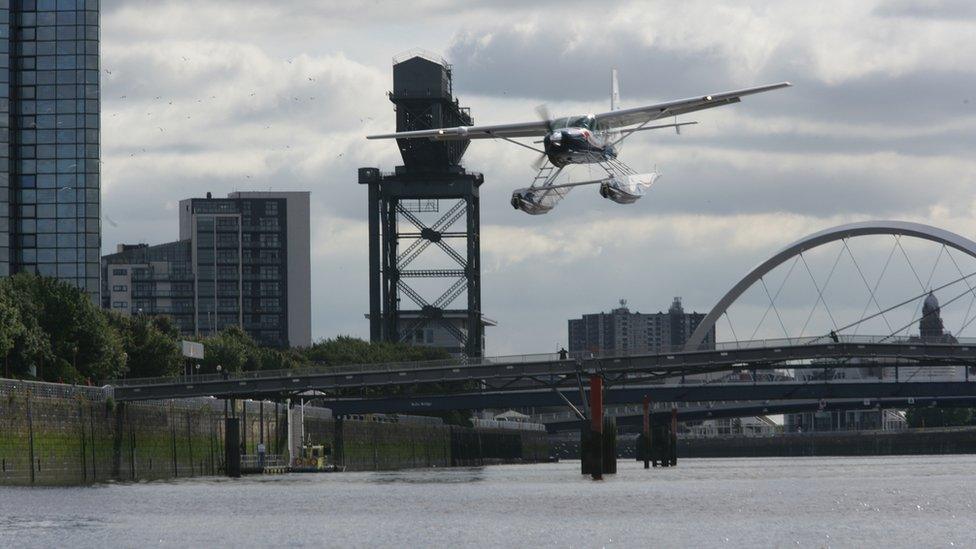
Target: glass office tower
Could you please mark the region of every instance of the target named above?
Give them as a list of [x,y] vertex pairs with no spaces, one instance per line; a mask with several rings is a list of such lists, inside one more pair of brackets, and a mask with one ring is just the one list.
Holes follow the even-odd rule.
[[100,215],[99,146],[99,33],[98,0],[0,0],[0,62],[6,69],[0,71],[0,137],[8,146],[0,148],[0,276],[23,271],[60,278],[98,297],[99,289]]

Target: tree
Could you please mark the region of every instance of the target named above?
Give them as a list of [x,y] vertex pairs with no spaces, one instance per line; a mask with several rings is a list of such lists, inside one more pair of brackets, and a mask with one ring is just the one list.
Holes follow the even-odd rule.
[[204,373],[215,373],[218,365],[226,372],[239,372],[245,370],[245,366],[257,364],[256,359],[253,359],[257,345],[241,328],[234,326],[201,340],[205,347],[204,358],[201,366]]
[[178,342],[178,333],[169,328],[175,328],[167,317],[149,318],[144,316],[126,317],[114,312],[107,314],[110,325],[119,335],[127,360],[127,377],[160,377],[178,375],[182,370],[182,354]]
[[24,327],[14,346],[10,359],[16,374],[25,375],[34,369],[36,377],[43,380],[80,383],[88,379],[100,381],[116,377],[124,367],[124,352],[118,335],[109,326],[105,315],[92,301],[88,295],[63,281],[20,273],[3,281],[16,306]]
[[359,364],[436,360],[451,358],[448,352],[441,349],[431,347],[413,346],[399,343],[379,342],[369,342],[348,336],[339,336],[334,339],[324,339],[303,350],[306,357],[314,363],[328,365]]
[[9,362],[9,355],[13,350],[17,341],[22,335],[25,329],[19,315],[19,312],[12,302],[8,285],[5,284],[0,287],[0,360],[3,360],[3,370],[6,376],[10,377]]
[[913,428],[958,426],[969,425],[973,419],[973,408],[941,408],[924,407],[926,408],[913,408],[908,410],[906,414],[906,420],[909,426]]

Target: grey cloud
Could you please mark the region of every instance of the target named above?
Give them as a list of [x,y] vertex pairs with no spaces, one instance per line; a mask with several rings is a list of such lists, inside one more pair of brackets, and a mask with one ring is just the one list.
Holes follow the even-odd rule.
[[887,0],[876,7],[873,12],[876,16],[887,17],[901,17],[921,19],[952,20],[969,19],[976,19],[976,5],[968,0]]
[[733,78],[732,60],[718,50],[673,50],[646,44],[642,38],[626,31],[611,35],[608,47],[566,49],[575,37],[548,27],[531,33],[505,29],[473,30],[457,35],[447,54],[455,65],[456,90],[472,94],[530,98],[537,101],[589,101],[599,106],[607,103],[609,67],[619,67],[623,101],[633,106],[635,99],[667,100],[785,80],[794,82],[795,88],[745,99],[738,107],[756,116],[781,115],[816,121],[883,122],[901,125],[946,121],[976,110],[976,71],[955,72],[921,68],[903,74],[869,73],[832,85],[811,77],[813,69],[803,50],[789,41],[779,48],[759,71],[755,81],[743,82]]

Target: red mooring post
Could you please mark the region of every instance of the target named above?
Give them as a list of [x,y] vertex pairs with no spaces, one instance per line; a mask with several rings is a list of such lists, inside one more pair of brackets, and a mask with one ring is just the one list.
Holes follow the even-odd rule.
[[594,480],[601,480],[604,468],[603,457],[603,381],[601,376],[597,374],[593,374],[590,378],[591,431],[591,437],[593,453],[595,460],[592,476]]
[[650,424],[650,402],[649,398],[646,394],[643,398],[643,445],[641,449],[643,453],[644,468],[649,470],[650,466],[651,437]]

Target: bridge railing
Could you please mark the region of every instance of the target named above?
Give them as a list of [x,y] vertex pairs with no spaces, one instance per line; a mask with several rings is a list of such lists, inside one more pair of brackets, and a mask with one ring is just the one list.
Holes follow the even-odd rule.
[[[226,380],[241,380],[275,378],[316,375],[332,375],[401,372],[442,368],[463,368],[472,366],[499,365],[510,365],[578,360],[625,358],[653,354],[685,353],[705,351],[739,350],[835,343],[830,337],[819,336],[800,338],[761,339],[745,341],[721,342],[708,349],[690,350],[680,346],[663,346],[659,351],[642,351],[602,353],[592,352],[522,354],[490,357],[464,357],[429,361],[377,363],[345,365],[311,364],[284,370],[261,370],[185,375],[174,377],[128,378],[113,380],[110,384],[116,386],[132,386],[183,383],[202,383]],[[927,344],[916,337],[864,336],[838,335],[836,343],[858,344],[872,344],[881,343],[904,344],[910,343]],[[976,338],[960,338],[957,343],[964,345],[976,345]]]
[[483,365],[551,362],[560,360],[560,353],[543,353],[538,354],[511,355],[491,357],[466,357],[426,361],[375,363],[344,365],[312,364],[281,370],[257,370],[234,372],[185,375],[173,377],[128,378],[113,380],[111,384],[117,386],[131,386],[177,383],[200,383],[225,380],[239,380],[317,375],[332,375],[393,372],[442,368],[460,368]]

